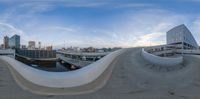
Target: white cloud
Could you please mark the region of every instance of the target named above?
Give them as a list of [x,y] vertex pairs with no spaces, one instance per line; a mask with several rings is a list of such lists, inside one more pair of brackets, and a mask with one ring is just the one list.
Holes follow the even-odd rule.
[[[0,23],[0,28],[1,34],[0,38],[3,38],[3,36],[7,36],[6,35],[10,37],[16,34],[20,35],[21,37],[22,44],[24,44],[31,39],[34,39],[32,38],[25,33],[21,30],[17,28],[12,25],[5,23]],[[2,41],[1,42],[2,44]]]
[[[77,35],[71,37],[78,41],[74,41],[70,39],[69,38],[70,41],[65,44],[72,46],[90,46],[101,47],[99,46],[111,47],[120,46],[124,47],[143,46],[147,46],[152,45],[150,46],[164,44],[166,43],[166,32],[172,28],[178,25],[183,24],[189,24],[190,20],[191,19],[187,16],[176,14],[163,10],[144,10],[146,11],[141,11],[137,13],[129,13],[116,18],[116,19],[111,20],[109,25],[112,27],[108,29],[98,29],[94,30],[88,29],[96,33],[100,33],[101,35],[102,36],[97,35],[89,36],[82,36],[84,35],[78,36],[80,34],[76,34]],[[80,29],[80,30],[75,32],[80,32],[85,31]],[[199,22],[195,23],[197,24],[198,23],[199,25]],[[76,35],[74,34],[72,34],[72,35]]]
[[114,18],[113,23],[110,24],[113,25],[113,30],[118,32],[116,39],[117,37],[119,41],[117,42],[123,42],[119,44],[121,45],[120,46],[128,47],[135,46],[156,45],[161,44],[165,44],[166,36],[166,32],[170,29],[177,25],[182,24],[186,24],[188,23],[188,19],[187,16],[177,14],[169,12],[169,11],[153,9],[149,9],[151,10],[145,10],[131,13],[131,12],[115,19]]
[[55,27],[50,27],[50,28],[63,31],[70,32],[74,32],[75,30],[71,28],[67,27],[53,26]]
[[[113,47],[118,46],[127,47],[140,46],[153,45],[164,44],[166,39],[165,34],[168,30],[179,24],[188,24],[190,20],[187,16],[174,13],[165,10],[155,9],[141,10],[130,12],[122,13],[113,17],[107,22],[105,22],[107,28],[95,28],[85,27],[78,24],[74,25],[74,23],[64,24],[59,25],[55,24],[53,20],[48,20],[51,22],[44,22],[43,20],[35,18],[35,14],[53,10],[55,7],[52,2],[44,2],[40,3],[38,2],[32,3],[26,2],[11,8],[5,11],[7,12],[0,16],[0,31],[4,33],[3,35],[8,35],[19,34],[23,40],[23,43],[27,43],[28,40],[32,40],[41,41],[43,45],[50,45],[52,44],[60,47],[65,45],[70,46],[76,46],[85,47],[89,46],[100,47]],[[155,5],[150,4],[128,3],[124,3],[120,4],[112,2],[76,1],[71,0],[67,2],[62,0],[60,3],[64,2],[63,6],[68,7],[99,7],[106,6],[110,5],[110,6],[115,8],[140,7],[151,7]],[[198,33],[200,25],[200,20],[195,20],[192,26],[192,30],[197,31],[196,33]],[[17,28],[12,25],[7,23],[11,23],[13,24],[18,23]],[[19,14],[21,11],[25,13],[23,15]]]
[[156,5],[152,4],[147,3],[149,4],[145,3],[123,3],[125,4],[121,3],[117,3],[113,4],[113,7],[116,8],[141,8],[146,7],[144,8],[149,7],[153,7]]
[[49,1],[43,0],[39,1],[31,0],[27,1],[9,0],[1,0],[0,2],[14,6],[17,6],[22,8],[31,9],[30,12],[40,12],[47,11],[53,9],[57,6],[70,7],[75,7],[92,8],[101,7],[118,8],[141,8],[152,7],[156,6],[154,4],[146,3],[140,3],[132,1],[133,2],[123,2],[116,0],[84,0],[47,0]]
[[198,44],[200,44],[200,15],[198,18],[197,16],[195,20],[191,22],[191,25],[189,29],[192,33]]
[[139,40],[135,41],[135,46],[147,46],[158,45],[162,45],[164,42],[160,40],[155,40],[163,36],[164,35],[166,34],[162,33],[151,33],[149,34],[148,34],[138,37],[138,39]]

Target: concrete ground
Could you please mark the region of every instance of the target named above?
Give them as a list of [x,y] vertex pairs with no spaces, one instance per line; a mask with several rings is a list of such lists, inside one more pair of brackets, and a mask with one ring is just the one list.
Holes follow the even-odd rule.
[[[0,99],[44,99],[48,98],[53,99],[68,99],[66,98],[80,99],[135,99],[133,98],[140,99],[152,99],[159,98],[166,99],[164,98],[173,99],[171,98],[177,99],[200,98],[200,66],[199,68],[200,60],[200,56],[184,56],[184,63],[180,65],[172,67],[174,68],[168,67],[163,67],[152,64],[147,62],[141,57],[140,53],[141,49],[137,48],[132,49],[128,50],[117,58],[104,73],[95,81],[85,87],[86,86],[81,86],[76,88],[72,88],[72,90],[62,89],[69,93],[78,93],[75,95],[42,95],[31,93],[36,90],[43,92],[44,91],[54,92],[55,91],[61,91],[57,89],[54,90],[35,85],[23,80],[18,74],[13,71],[13,77],[11,74],[12,69],[8,69],[9,65],[2,61],[0,61]],[[18,83],[23,85],[29,89],[23,90],[26,88],[21,88],[16,82],[13,78],[14,76]]]

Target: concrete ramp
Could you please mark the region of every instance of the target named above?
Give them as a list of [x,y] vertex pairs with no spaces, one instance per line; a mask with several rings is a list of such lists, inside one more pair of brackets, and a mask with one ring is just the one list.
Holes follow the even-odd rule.
[[[116,51],[89,65],[80,69],[72,71],[62,72],[50,72],[37,69],[33,68],[22,63],[12,58],[3,56],[1,58],[2,61],[4,61],[12,72],[16,79],[15,79],[22,88],[29,90],[35,93],[42,94],[56,94],[54,95],[63,94],[71,94],[68,91],[74,92],[74,94],[81,93],[89,92],[96,89],[101,87],[101,83],[103,85],[107,80],[112,70],[111,68],[113,67],[112,64],[119,56],[121,54],[127,50],[128,49],[123,49]],[[103,75],[107,75],[104,77],[99,77]],[[102,79],[102,81],[99,81],[98,78]],[[89,88],[86,87],[91,87],[89,91]],[[36,86],[37,87],[39,88],[37,90]],[[77,90],[78,91],[73,91],[73,90]],[[94,84],[96,84],[96,85],[95,87]],[[97,83],[99,84],[98,86]],[[83,87],[85,88],[80,88]],[[80,90],[83,89],[85,90]]]
[[[0,65],[0,69],[3,68],[5,75],[2,72],[3,78],[0,84],[5,82],[5,86],[0,88],[0,97],[3,99],[5,95],[7,99],[8,98],[15,98],[19,99],[24,98],[34,99],[37,98],[44,99],[48,98],[55,99],[64,99],[68,98],[79,99],[123,99],[123,98],[128,99],[153,99],[158,98],[178,99],[187,98],[199,98],[200,86],[200,69],[199,64],[200,56],[184,56],[184,60],[183,63],[184,67],[171,70],[167,71],[163,71],[158,68],[159,66],[150,63],[144,60],[141,56],[141,48],[133,48],[126,50],[113,60],[111,64],[106,69],[98,78],[91,82],[82,86],[71,87],[65,88],[55,88],[40,86],[33,83],[25,79],[17,72],[9,66],[6,62],[1,60],[2,65]],[[26,90],[22,90],[19,88],[17,86],[7,72],[9,72],[5,67],[8,66],[13,75],[15,79],[19,84],[23,85]],[[41,94],[49,94],[47,95],[41,95],[30,93],[30,91]],[[8,92],[10,94],[4,94]],[[5,79],[10,79],[9,81]]]

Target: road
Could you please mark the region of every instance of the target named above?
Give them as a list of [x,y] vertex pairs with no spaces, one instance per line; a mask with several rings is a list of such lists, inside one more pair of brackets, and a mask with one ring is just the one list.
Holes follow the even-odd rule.
[[[170,71],[160,71],[151,67],[151,63],[146,62],[140,55],[141,49],[139,48],[133,48],[128,50],[119,56],[103,74],[95,81],[85,86],[81,86],[76,88],[66,89],[59,89],[51,90],[53,89],[44,88],[40,86],[33,85],[29,82],[25,81],[16,73],[12,72],[14,76],[12,76],[7,64],[0,60],[0,76],[1,74],[0,83],[0,99],[48,99],[46,98],[55,99],[86,99],[131,99],[135,98],[146,99],[164,98],[177,99],[182,99],[194,97],[198,98],[200,91],[200,73],[199,60],[200,60],[199,56],[184,56],[184,64],[183,62],[184,67],[179,69],[175,69]],[[29,90],[35,91],[33,90],[39,90],[51,92],[56,92],[56,91],[65,93],[69,93],[69,95],[41,95],[33,93]],[[16,82],[13,77],[20,82],[26,86],[30,88],[25,90],[19,86]],[[73,95],[71,94],[76,93]]]

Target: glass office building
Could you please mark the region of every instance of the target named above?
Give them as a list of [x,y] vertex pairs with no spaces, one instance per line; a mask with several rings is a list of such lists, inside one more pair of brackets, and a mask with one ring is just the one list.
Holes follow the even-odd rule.
[[20,36],[19,35],[16,35],[12,36],[9,40],[9,47],[13,49],[17,49],[20,48]]
[[195,39],[192,34],[187,27],[183,24],[178,26],[177,26],[167,32],[167,44],[170,45],[175,45],[176,47],[176,48],[180,49],[184,48],[182,49],[197,49],[198,47],[198,45]]

